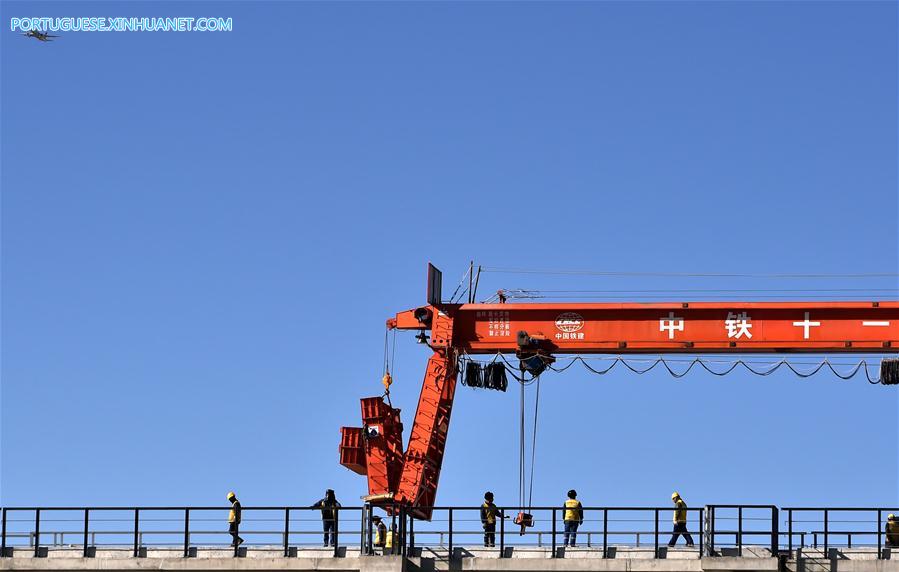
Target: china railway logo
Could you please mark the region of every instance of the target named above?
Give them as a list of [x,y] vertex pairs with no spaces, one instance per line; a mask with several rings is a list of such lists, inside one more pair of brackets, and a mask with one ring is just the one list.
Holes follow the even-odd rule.
[[560,332],[571,333],[579,331],[584,327],[584,318],[579,314],[571,312],[567,312],[559,315],[555,321],[555,325]]

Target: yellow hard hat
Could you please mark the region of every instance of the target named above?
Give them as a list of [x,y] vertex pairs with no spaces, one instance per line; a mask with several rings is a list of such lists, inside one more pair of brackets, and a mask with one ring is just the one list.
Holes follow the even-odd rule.
[[675,491],[675,492],[672,493],[671,498],[673,500],[680,497],[679,493]]
[[895,515],[891,513],[891,514],[888,515],[888,520],[892,520],[895,519]]
[[227,495],[227,499],[230,500],[236,497],[235,493],[233,491],[229,491]]

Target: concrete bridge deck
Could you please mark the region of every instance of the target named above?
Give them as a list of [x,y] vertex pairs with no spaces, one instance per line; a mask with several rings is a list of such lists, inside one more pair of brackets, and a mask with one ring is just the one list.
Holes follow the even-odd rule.
[[233,550],[200,546],[186,559],[179,548],[154,548],[147,550],[144,557],[135,558],[128,548],[100,548],[90,557],[83,557],[81,547],[48,549],[43,557],[35,557],[33,550],[22,548],[12,550],[8,557],[0,558],[0,570],[47,571],[113,571],[158,570],[214,571],[229,570],[277,571],[284,570],[338,572],[436,572],[465,570],[491,572],[844,572],[899,572],[899,559],[878,559],[875,548],[831,549],[828,558],[821,549],[806,549],[776,558],[766,548],[744,547],[743,556],[700,557],[695,550],[674,549],[662,554],[663,558],[653,558],[652,551],[623,548],[610,551],[609,557],[604,558],[602,551],[592,548],[559,549],[554,559],[550,548],[507,549],[506,558],[500,558],[496,550],[456,547],[451,559],[447,549],[416,548],[409,557],[387,555],[362,556],[358,550],[340,550],[336,558],[329,549],[299,549],[295,556],[285,557],[280,547],[255,547],[241,551],[239,557],[235,557]]

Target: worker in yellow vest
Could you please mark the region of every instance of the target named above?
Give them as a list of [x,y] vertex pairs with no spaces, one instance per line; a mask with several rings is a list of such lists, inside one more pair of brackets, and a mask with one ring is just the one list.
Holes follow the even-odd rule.
[[384,548],[385,546],[387,534],[387,528],[380,516],[374,515],[372,518],[372,523],[375,528],[375,532],[373,546],[377,548]]
[[239,527],[241,520],[241,505],[233,491],[228,493],[227,499],[231,504],[228,520],[229,524],[229,533],[232,537],[232,547],[242,544],[244,541],[238,534]]
[[577,499],[577,492],[573,489],[568,491],[567,495],[568,497],[564,504],[564,514],[563,518],[564,526],[564,546],[576,547],[576,535],[579,525],[583,524],[584,516],[584,512],[581,503]]
[[894,514],[889,514],[885,528],[886,536],[886,545],[890,547],[899,547],[899,520],[897,520]]
[[494,494],[489,491],[484,494],[484,502],[480,509],[480,517],[484,531],[484,547],[495,547],[495,535],[497,518],[504,518],[503,512],[494,505]]
[[398,539],[397,526],[395,523],[391,525],[391,529],[386,532],[386,537],[384,547],[384,554],[394,554],[396,549],[398,549]]
[[675,509],[673,515],[673,534],[667,546],[673,547],[681,534],[684,536],[688,547],[694,546],[693,539],[687,529],[687,506],[677,491],[670,496],[675,505]]

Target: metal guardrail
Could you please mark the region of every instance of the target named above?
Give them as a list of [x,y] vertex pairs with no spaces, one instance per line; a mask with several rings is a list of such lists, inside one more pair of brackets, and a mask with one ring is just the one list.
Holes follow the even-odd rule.
[[[227,536],[227,507],[4,507],[0,513],[0,557],[11,555],[10,548],[29,549],[37,557],[45,555],[48,546],[81,548],[83,557],[91,557],[98,546],[131,550],[133,557],[143,556],[147,547],[174,547],[180,549],[183,557],[191,557],[197,547],[231,547],[216,540]],[[336,508],[333,519],[323,519],[320,507],[244,507],[240,535],[255,540],[243,546],[281,550],[285,557],[291,556],[311,538],[325,534],[324,529],[313,530],[313,524],[333,523],[333,555],[338,557],[342,546],[358,547],[362,554],[376,554],[376,533],[372,519],[375,509],[383,510],[388,529],[397,531],[391,552],[403,555],[422,547],[445,549],[452,555],[456,547],[488,542],[480,521],[480,506],[434,507],[432,521],[415,521],[403,506],[369,506]],[[793,507],[781,509],[773,505],[712,505],[687,509],[689,532],[698,536],[695,548],[700,556],[716,556],[729,547],[742,557],[744,546],[763,547],[775,556],[784,551],[790,556],[797,547],[822,545],[825,555],[834,546],[854,547],[876,546],[878,559],[882,558],[885,541],[884,516],[896,508],[825,508]],[[602,550],[603,557],[609,557],[611,547],[652,550],[655,558],[662,557],[663,538],[670,534],[672,507],[584,507],[584,525],[576,533],[589,549]],[[552,557],[561,556],[560,547],[568,543],[562,522],[566,507],[553,506],[527,509],[534,515],[535,526],[522,529],[505,521],[520,508],[496,507],[507,518],[496,518],[495,545],[484,547],[506,557],[508,548],[550,548]],[[222,528],[210,527],[209,522],[221,523]],[[240,556],[240,547],[233,547],[234,556]],[[782,514],[787,531],[780,529]],[[833,542],[845,538],[845,545]]]

